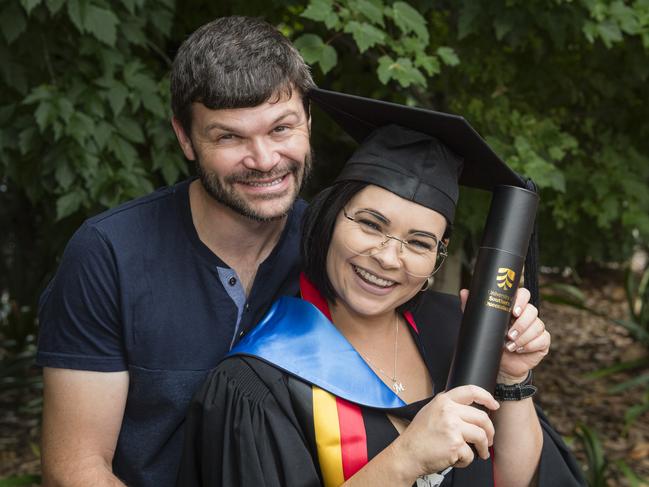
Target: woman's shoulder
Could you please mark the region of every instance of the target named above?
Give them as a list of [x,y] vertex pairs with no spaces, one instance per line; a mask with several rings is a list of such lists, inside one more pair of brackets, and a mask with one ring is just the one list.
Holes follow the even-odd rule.
[[236,392],[238,397],[254,402],[260,402],[266,399],[270,393],[280,387],[285,387],[287,379],[284,372],[257,358],[243,355],[234,355],[225,358],[217,367],[210,372],[199,394],[204,401],[211,402],[226,391],[232,393]]

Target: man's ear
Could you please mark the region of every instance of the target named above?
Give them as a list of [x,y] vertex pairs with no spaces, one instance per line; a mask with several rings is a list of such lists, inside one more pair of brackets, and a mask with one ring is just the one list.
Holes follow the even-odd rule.
[[180,146],[184,154],[187,159],[192,161],[196,160],[196,156],[194,150],[191,140],[189,136],[185,131],[180,121],[174,116],[173,116],[171,120],[172,126]]

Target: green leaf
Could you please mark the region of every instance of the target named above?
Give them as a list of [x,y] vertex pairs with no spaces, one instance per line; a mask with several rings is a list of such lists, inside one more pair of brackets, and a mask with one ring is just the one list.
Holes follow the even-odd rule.
[[318,63],[325,74],[337,64],[337,54],[333,47],[325,44],[320,37],[314,34],[304,34],[294,41],[294,45],[300,52],[307,63],[312,64]]
[[320,59],[320,54],[324,43],[319,35],[312,34],[304,34],[297,38],[293,43],[304,59],[309,64],[316,64]]
[[75,177],[75,174],[70,167],[67,161],[63,160],[57,164],[55,171],[55,178],[59,185],[64,191],[68,190],[74,181]]
[[[640,13],[636,10],[632,9],[623,2],[619,0],[614,2],[610,5],[609,10],[611,17],[615,19],[621,30],[628,34],[633,35],[640,33],[640,25],[636,16]],[[649,9],[645,8],[646,14],[649,14]],[[649,17],[646,18],[649,22]]]
[[131,168],[137,163],[137,153],[134,147],[122,137],[115,135],[111,139],[110,149],[124,167]]
[[454,66],[458,65],[460,61],[454,49],[449,47],[439,47],[436,51],[437,54],[442,60],[445,64],[450,66]]
[[76,112],[72,114],[66,128],[66,134],[72,137],[81,145],[83,145],[86,139],[94,133],[95,127],[94,120],[81,112]]
[[78,190],[67,193],[59,197],[56,202],[56,210],[57,220],[60,220],[72,214],[81,208],[82,204],[85,200],[85,196],[82,191],[78,189]]
[[407,87],[413,84],[425,87],[427,84],[425,78],[419,70],[415,67],[410,59],[401,57],[394,61],[386,55],[379,59],[379,66],[377,72],[380,80],[384,85],[391,79],[395,80],[403,87]]
[[441,69],[440,63],[437,57],[428,55],[421,53],[416,56],[415,61],[415,65],[424,69],[429,76],[433,76],[439,73]]
[[373,1],[367,0],[355,0],[350,3],[350,9],[354,12],[360,13],[368,20],[373,23],[383,27],[385,25],[383,11],[384,8],[382,0],[377,0]]
[[20,0],[21,5],[22,5],[26,12],[28,16],[30,15],[32,10],[41,3],[41,0]]
[[597,25],[596,29],[600,37],[604,43],[607,48],[610,48],[614,43],[622,41],[622,34],[617,24],[616,24],[611,21],[605,21]]
[[129,117],[123,116],[118,118],[115,122],[116,127],[121,135],[128,140],[135,143],[144,143],[145,139],[142,130],[137,122],[133,119]]
[[361,53],[365,52],[368,49],[378,44],[384,44],[386,35],[385,32],[367,23],[360,23],[356,21],[350,21],[345,27],[345,32],[351,33]]
[[124,106],[126,99],[128,95],[128,91],[123,84],[118,82],[115,82],[107,92],[107,95],[109,103],[113,112],[116,117],[120,114]]
[[97,125],[92,135],[101,151],[106,147],[107,142],[114,132],[113,127],[105,121],[101,120]]
[[79,32],[84,33],[85,31],[85,24],[89,0],[68,0],[67,7],[68,16]]
[[413,32],[427,44],[429,40],[429,35],[426,21],[420,13],[407,3],[400,1],[393,3],[392,10],[392,18],[399,29],[405,34]]
[[18,5],[12,2],[11,4],[0,13],[0,28],[8,44],[12,44],[25,30],[27,25],[24,13],[18,6]]
[[38,145],[39,140],[37,131],[35,127],[29,127],[19,133],[19,148],[22,155],[25,155]]
[[143,105],[148,111],[155,115],[159,117],[167,117],[167,110],[166,106],[161,97],[157,93],[149,92],[143,92],[141,96]]
[[52,15],[56,14],[62,7],[65,4],[66,0],[46,0],[46,3],[47,7]]
[[44,132],[46,128],[49,124],[55,117],[55,113],[52,105],[49,100],[40,103],[34,113],[34,116],[40,131]]
[[119,21],[113,12],[93,5],[90,5],[87,10],[86,18],[84,24],[85,30],[102,42],[112,47],[115,43],[116,39],[116,26]]
[[386,55],[385,55],[378,59],[379,64],[377,70],[377,74],[380,82],[385,85],[392,79],[392,72],[391,67],[394,63],[393,59]]
[[336,51],[332,46],[328,45],[324,45],[322,51],[319,63],[322,70],[325,75],[328,72],[336,65],[338,60]]
[[340,24],[338,16],[333,9],[333,0],[311,0],[307,8],[302,12],[301,16],[316,21],[324,22],[328,29],[332,29]]

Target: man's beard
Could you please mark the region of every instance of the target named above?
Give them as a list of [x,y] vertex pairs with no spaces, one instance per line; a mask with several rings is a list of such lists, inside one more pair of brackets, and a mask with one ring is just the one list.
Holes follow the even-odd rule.
[[[310,176],[313,156],[311,152],[305,156],[303,164],[293,161],[288,162],[267,172],[263,172],[256,170],[245,170],[238,173],[229,175],[221,181],[215,172],[206,171],[201,162],[197,160],[197,173],[204,189],[214,200],[241,215],[256,221],[263,222],[275,221],[284,218],[290,210],[295,200]],[[266,215],[256,209],[249,201],[233,190],[236,184],[253,182],[257,180],[265,180],[274,179],[283,175],[287,177],[293,177],[297,183],[290,203],[285,210],[277,214]],[[254,198],[263,205],[263,201],[284,197],[271,194],[267,195],[260,195]]]

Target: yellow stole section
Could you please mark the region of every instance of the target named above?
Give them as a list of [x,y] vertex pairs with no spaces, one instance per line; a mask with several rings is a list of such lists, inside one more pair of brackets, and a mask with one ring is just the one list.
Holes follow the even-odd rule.
[[340,428],[336,399],[333,395],[313,385],[312,390],[313,412],[318,459],[324,482],[324,487],[337,487],[344,483]]

